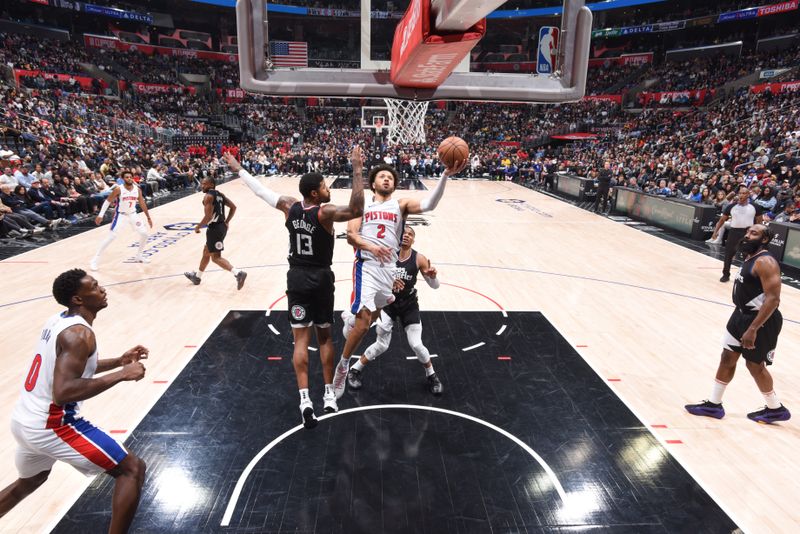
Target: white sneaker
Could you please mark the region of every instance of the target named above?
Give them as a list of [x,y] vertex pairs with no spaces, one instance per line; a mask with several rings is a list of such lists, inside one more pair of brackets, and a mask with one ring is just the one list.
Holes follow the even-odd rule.
[[300,409],[302,420],[303,426],[307,429],[312,429],[316,426],[318,421],[314,412],[313,404],[309,400],[308,402],[300,404]]
[[340,360],[335,370],[333,382],[334,393],[336,399],[341,398],[344,393],[346,387],[347,381],[349,362]]
[[89,265],[91,271],[98,271],[98,267],[97,258],[92,258]]
[[338,412],[338,406],[335,395],[331,394],[332,395],[324,395],[323,399],[324,413],[334,413]]

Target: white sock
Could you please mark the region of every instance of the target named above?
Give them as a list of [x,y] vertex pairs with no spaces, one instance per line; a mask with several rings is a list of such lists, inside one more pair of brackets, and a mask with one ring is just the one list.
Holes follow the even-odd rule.
[[430,367],[425,367],[426,377],[428,377],[434,374],[435,374],[435,371],[432,364]]
[[765,400],[768,408],[772,409],[776,409],[780,407],[781,403],[779,402],[778,397],[775,391],[773,391],[766,393],[761,392]]
[[709,397],[709,401],[716,404],[720,404],[722,401],[722,397],[728,384],[715,379],[715,381],[712,390],[711,396]]
[[241,271],[238,269],[234,267],[232,267],[231,271],[234,276],[237,276]]
[[360,371],[364,368],[364,364],[362,363],[360,359],[359,359],[353,364],[352,364],[350,368],[356,370]]
[[310,403],[309,391],[307,387],[303,389],[299,389],[300,398],[301,404]]
[[349,365],[350,357],[349,357],[342,355],[339,363],[344,366],[346,367]]
[[202,278],[203,271],[198,270],[198,271],[195,272],[195,274],[198,278]]
[[325,392],[324,395],[327,397],[334,395],[334,390],[332,384],[325,384],[324,388]]

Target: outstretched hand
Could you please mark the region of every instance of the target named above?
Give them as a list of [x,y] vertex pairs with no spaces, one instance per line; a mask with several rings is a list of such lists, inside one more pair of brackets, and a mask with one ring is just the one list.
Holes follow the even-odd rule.
[[354,171],[361,171],[363,168],[363,158],[364,158],[362,150],[360,146],[356,144],[353,148],[351,155],[351,164]]
[[124,366],[132,363],[137,362],[142,359],[147,359],[149,355],[149,349],[141,345],[138,345],[126,351],[121,357],[120,360],[120,365]]
[[452,167],[446,167],[444,173],[447,177],[452,176],[459,174],[467,165],[469,159],[466,158],[462,160],[455,160]]
[[236,173],[243,168],[242,167],[238,160],[235,158],[231,152],[227,152],[223,155],[223,159],[230,168],[232,172]]

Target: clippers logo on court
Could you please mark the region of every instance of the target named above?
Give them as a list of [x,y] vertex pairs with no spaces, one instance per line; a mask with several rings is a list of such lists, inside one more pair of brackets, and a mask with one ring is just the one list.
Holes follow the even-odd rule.
[[293,305],[290,312],[294,320],[300,321],[306,317],[306,311],[303,306],[297,305]]
[[539,43],[537,65],[537,73],[542,74],[553,74],[556,69],[556,61],[558,48],[559,28],[551,26],[545,26],[540,28],[539,35]]
[[[164,229],[172,232],[158,231],[148,236],[147,243],[147,247],[143,250],[141,255],[149,259],[163,249],[173,245],[186,236],[193,235],[196,223],[183,222],[164,225]],[[138,241],[129,245],[129,248],[138,249],[139,245]],[[124,261],[128,263],[134,262],[134,255]]]
[[527,201],[519,199],[504,199],[496,199],[496,201],[507,205],[513,209],[517,211],[529,211],[548,218],[552,218],[552,215],[529,204]]

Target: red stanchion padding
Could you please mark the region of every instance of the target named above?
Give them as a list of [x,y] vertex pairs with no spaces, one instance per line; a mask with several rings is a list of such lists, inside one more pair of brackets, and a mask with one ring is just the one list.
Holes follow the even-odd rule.
[[403,18],[396,28],[392,47],[390,80],[395,85],[403,87],[424,88],[436,88],[445,80],[461,61],[480,40],[486,32],[486,22],[484,18],[465,32],[436,32],[432,25],[430,9],[430,0],[412,0]]

